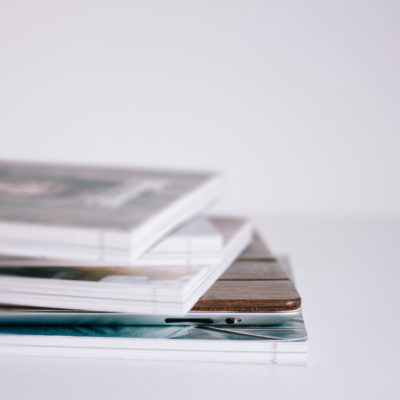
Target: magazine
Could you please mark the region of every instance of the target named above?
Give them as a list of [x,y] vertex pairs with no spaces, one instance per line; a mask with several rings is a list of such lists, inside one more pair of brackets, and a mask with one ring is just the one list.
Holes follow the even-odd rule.
[[164,236],[194,216],[202,212],[218,198],[221,191],[222,177],[214,173],[173,171],[149,169],[82,166],[73,166],[57,164],[0,162],[0,253],[29,257],[62,258],[100,262],[118,262],[127,265],[136,259]]
[[[136,260],[129,264],[129,266],[154,266],[169,265],[173,266],[182,265],[194,265],[215,264],[221,261],[223,242],[223,237],[214,224],[212,218],[208,218],[204,216],[200,216],[191,220],[187,223],[179,227],[169,235],[164,237],[145,253]],[[114,262],[110,265],[110,262],[91,262],[87,260],[61,259],[22,257],[2,254],[0,257],[0,267],[33,267],[56,266],[64,267],[69,266],[91,266],[95,268],[103,266],[128,266],[121,262]]]
[[204,361],[213,362],[258,363],[267,364],[298,365],[306,364],[308,339],[303,319],[300,314],[298,317],[283,324],[270,326],[222,327],[198,326],[169,326],[165,327],[127,326],[52,326],[40,325],[32,326],[0,325],[0,354],[9,354],[70,357],[114,358],[142,360]]
[[240,218],[214,218],[213,222],[223,237],[223,246],[221,259],[217,263],[200,265],[169,265],[134,267],[110,267],[62,266],[28,267],[4,266],[0,267],[0,303],[18,305],[96,311],[125,312],[148,314],[185,314],[251,242],[252,228],[249,222]]

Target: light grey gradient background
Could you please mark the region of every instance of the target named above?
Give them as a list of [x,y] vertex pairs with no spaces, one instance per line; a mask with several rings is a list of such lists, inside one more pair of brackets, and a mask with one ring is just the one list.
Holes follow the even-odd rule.
[[0,1],[0,158],[114,164],[216,169],[224,171],[229,181],[219,211],[249,214],[275,252],[289,254],[304,307],[304,316],[310,336],[309,364],[306,368],[176,363],[154,363],[88,360],[0,358],[0,393],[7,399],[133,398],[270,399],[396,399],[400,397],[399,337],[400,149],[400,2],[396,1],[78,1]]
[[243,1],[1,1],[0,6],[0,158],[218,169],[225,172],[228,180],[224,199],[218,209],[252,215],[359,216],[400,217],[400,73],[400,2],[368,1],[287,1],[281,2]]

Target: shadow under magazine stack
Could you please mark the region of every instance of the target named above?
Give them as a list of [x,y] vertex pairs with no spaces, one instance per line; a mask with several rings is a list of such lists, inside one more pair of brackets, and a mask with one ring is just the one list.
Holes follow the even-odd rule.
[[220,175],[211,173],[100,167],[88,167],[2,162],[0,168],[0,305],[0,353],[41,355],[113,357],[138,359],[281,363],[304,363],[306,354],[307,338],[301,314],[301,302],[284,261],[277,260],[254,233],[248,220],[236,217],[206,217],[205,212],[220,197],[222,181]]

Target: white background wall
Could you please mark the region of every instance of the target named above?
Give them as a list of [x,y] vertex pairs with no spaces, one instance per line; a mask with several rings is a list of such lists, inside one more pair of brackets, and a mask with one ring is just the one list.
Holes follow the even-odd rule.
[[230,212],[271,215],[400,216],[400,22],[400,1],[334,1],[330,2],[276,1],[10,1],[0,1],[0,158],[220,169],[226,173],[228,180],[225,197],[219,208]]

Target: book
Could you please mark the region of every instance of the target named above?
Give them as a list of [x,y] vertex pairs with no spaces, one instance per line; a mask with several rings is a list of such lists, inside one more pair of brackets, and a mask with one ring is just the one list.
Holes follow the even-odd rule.
[[[214,224],[211,219],[204,216],[199,216],[179,227],[169,235],[163,238],[141,256],[130,264],[131,266],[192,265],[215,264],[221,261],[223,244],[223,237]],[[103,261],[92,262],[85,260],[40,258],[26,257],[20,257],[4,254],[0,256],[0,267],[21,267],[66,266],[91,266],[95,268],[102,266],[125,266],[115,262],[111,264]]]
[[173,314],[182,315],[189,311],[196,302],[250,243],[252,234],[251,224],[246,219],[238,218],[216,217],[211,219],[223,238],[222,258],[218,263],[199,265],[170,265],[135,267],[105,267],[99,268],[71,266],[19,267],[0,267],[0,303],[25,306],[48,307],[77,310],[120,312],[129,312],[141,314]]
[[[268,319],[268,325],[235,323],[230,325],[226,322],[214,324],[187,322],[177,322],[161,326],[134,326],[137,316],[127,313],[102,313],[0,305],[0,354],[17,355],[72,357],[116,358],[140,360],[158,360],[254,363],[282,365],[301,365],[306,362],[308,345],[307,334],[300,308],[287,318]],[[220,277],[219,282],[230,281],[256,283],[261,280],[275,282],[279,287],[279,282],[286,281],[292,277],[292,272],[287,258],[276,258],[257,234],[253,236],[252,243]],[[279,294],[266,290],[263,294],[263,301],[249,306],[258,312],[260,305],[264,310],[275,309],[277,298],[289,300],[285,307],[291,309],[290,296],[284,293]],[[196,312],[213,291],[215,283],[196,304],[186,317],[196,318]],[[243,311],[242,306],[248,304],[241,302],[234,309]],[[265,307],[268,301],[273,307]],[[275,316],[277,312],[266,312]]]
[[31,326],[11,325],[0,325],[0,354],[8,355],[109,358],[144,360],[195,361],[273,364],[274,365],[304,365],[307,359],[308,339],[303,319],[301,315],[281,325],[240,327],[182,326],[151,327],[143,326],[107,326],[35,325]]
[[251,244],[247,250],[239,256],[202,296],[192,308],[190,312],[182,316],[168,314],[154,315],[130,313],[98,312],[67,310],[52,308],[31,307],[0,304],[0,324],[8,325],[12,324],[77,325],[180,325],[206,324],[210,326],[231,325],[239,326],[254,325],[273,325],[282,323],[298,316],[301,311],[301,299],[295,287],[287,258],[271,259],[267,251],[259,251],[256,259],[249,258],[250,253],[260,247],[261,241],[258,235],[254,235]]
[[161,238],[210,206],[220,195],[222,184],[222,177],[216,173],[171,171],[153,169],[77,166],[56,164],[4,162],[0,163],[0,253],[19,256],[81,260],[128,265],[133,262]]

